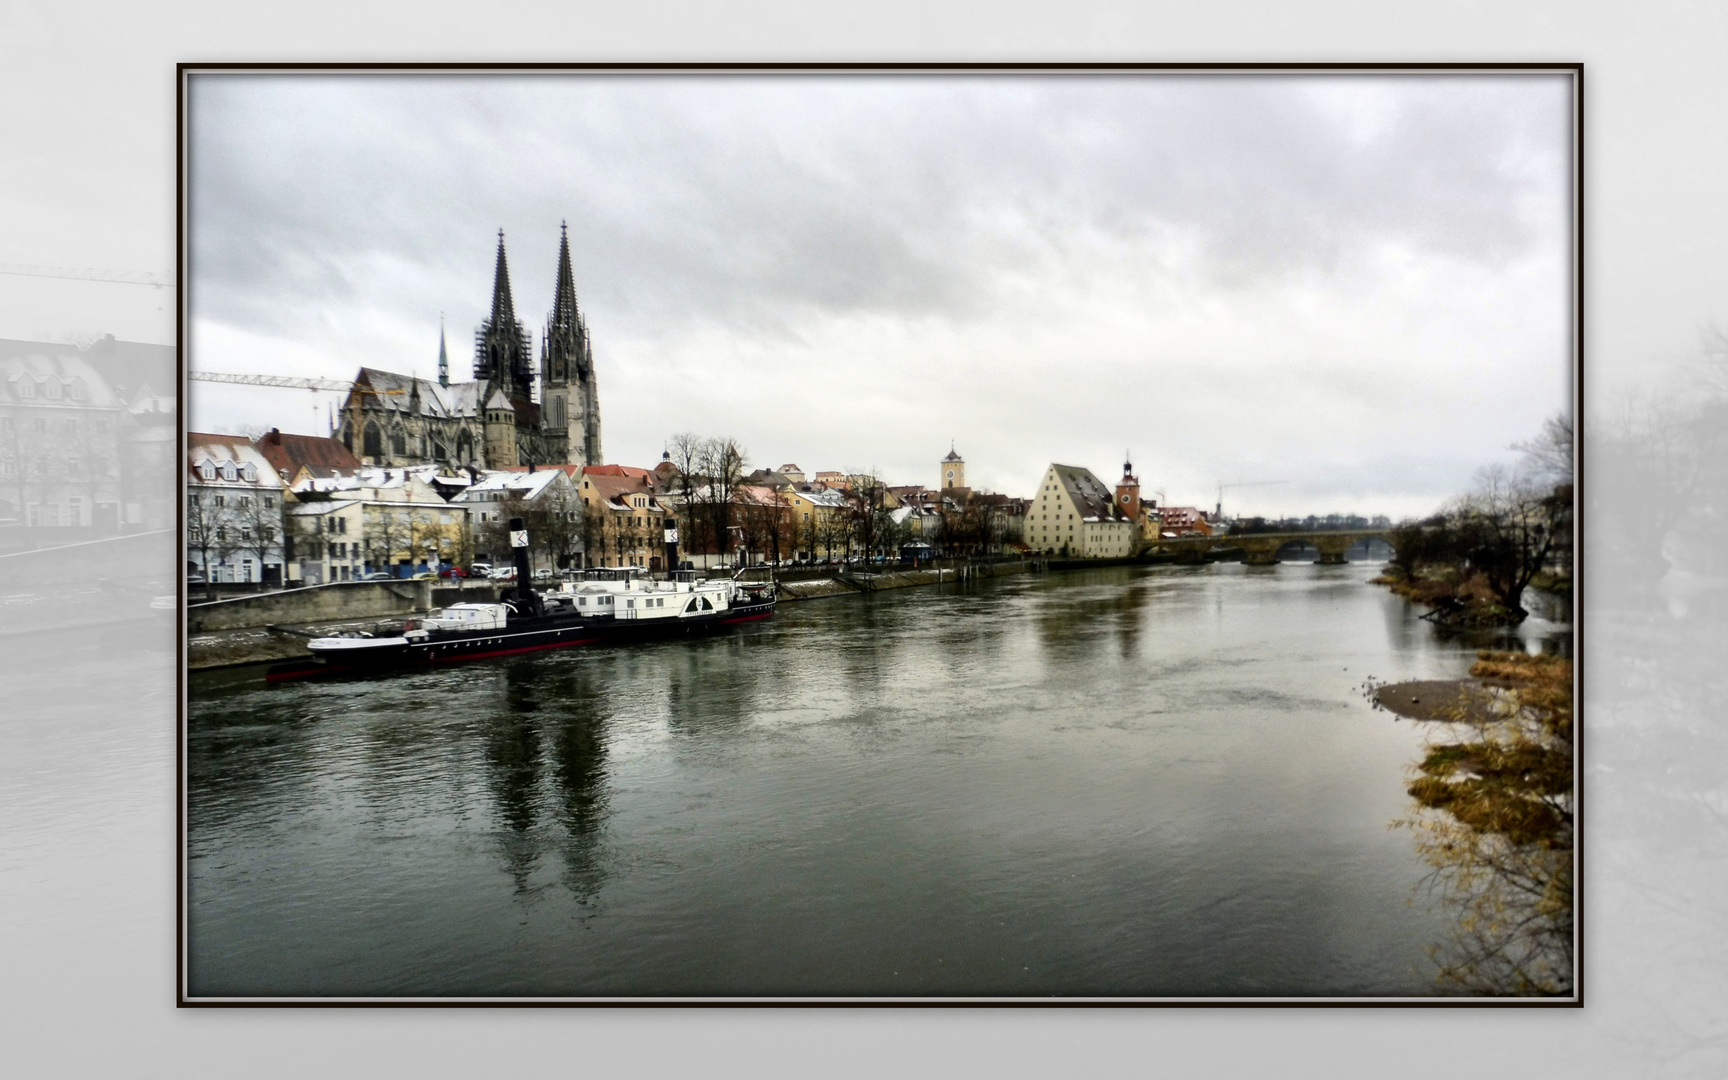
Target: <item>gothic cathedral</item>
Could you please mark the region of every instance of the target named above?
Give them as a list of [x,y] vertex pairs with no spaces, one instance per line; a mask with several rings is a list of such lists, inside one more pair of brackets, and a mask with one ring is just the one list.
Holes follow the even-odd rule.
[[590,335],[577,303],[566,228],[562,227],[553,307],[547,321],[537,372],[529,332],[515,316],[503,235],[500,230],[490,315],[477,330],[473,382],[451,383],[445,343],[441,333],[437,382],[363,367],[344,406],[337,436],[368,465],[398,466],[430,463],[498,469],[524,465],[595,464],[603,463],[597,388]]

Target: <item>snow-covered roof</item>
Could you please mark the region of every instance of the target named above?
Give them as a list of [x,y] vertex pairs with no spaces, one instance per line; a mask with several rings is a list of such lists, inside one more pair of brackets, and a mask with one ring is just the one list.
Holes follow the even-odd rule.
[[422,415],[434,417],[473,417],[478,415],[477,400],[483,384],[476,382],[453,383],[445,387],[434,381],[362,366],[357,380],[371,387],[375,394],[365,394],[369,402],[374,401],[388,412],[410,413],[416,405]]
[[528,500],[538,498],[562,477],[568,482],[568,474],[556,467],[529,472],[498,470],[487,471],[469,485],[468,490],[456,496],[454,501],[475,502],[494,501],[507,496]]

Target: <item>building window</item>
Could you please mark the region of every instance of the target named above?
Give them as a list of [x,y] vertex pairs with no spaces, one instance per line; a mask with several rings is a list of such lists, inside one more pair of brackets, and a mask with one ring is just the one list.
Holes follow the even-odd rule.
[[254,465],[249,463],[243,467],[243,477],[246,482],[254,484],[257,480],[257,473]]
[[34,382],[26,378],[18,380],[18,396],[22,399],[31,399],[35,397],[35,387]]
[[70,385],[69,392],[72,399],[78,401],[83,401],[86,396],[85,388],[82,382],[75,381]]
[[212,462],[207,460],[199,464],[198,469],[201,479],[207,480],[213,480],[215,477],[215,469]]
[[225,506],[226,501],[225,496],[218,494],[213,497],[213,505],[219,508]]
[[238,472],[235,466],[232,462],[224,462],[221,468],[221,473],[222,479],[229,482],[235,482],[238,478]]

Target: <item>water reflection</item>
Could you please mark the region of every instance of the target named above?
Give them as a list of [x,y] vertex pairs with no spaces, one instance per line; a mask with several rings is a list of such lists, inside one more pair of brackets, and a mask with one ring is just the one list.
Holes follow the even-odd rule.
[[554,775],[559,795],[559,818],[565,834],[562,849],[564,868],[562,881],[579,903],[589,903],[605,883],[600,837],[609,812],[607,726],[610,713],[606,696],[588,685],[587,669],[580,667],[556,682],[555,689],[564,705],[552,735]]

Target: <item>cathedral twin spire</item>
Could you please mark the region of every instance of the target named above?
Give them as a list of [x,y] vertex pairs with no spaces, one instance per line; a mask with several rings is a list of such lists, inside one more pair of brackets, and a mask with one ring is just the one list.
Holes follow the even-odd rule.
[[[495,269],[494,290],[490,315],[477,334],[475,377],[479,381],[501,383],[508,394],[527,400],[533,379],[530,338],[515,314],[503,233],[500,229]],[[561,223],[561,237],[553,307],[548,320],[542,371],[547,378],[559,381],[588,375],[592,361],[587,348],[587,329],[578,307],[566,223]]]

